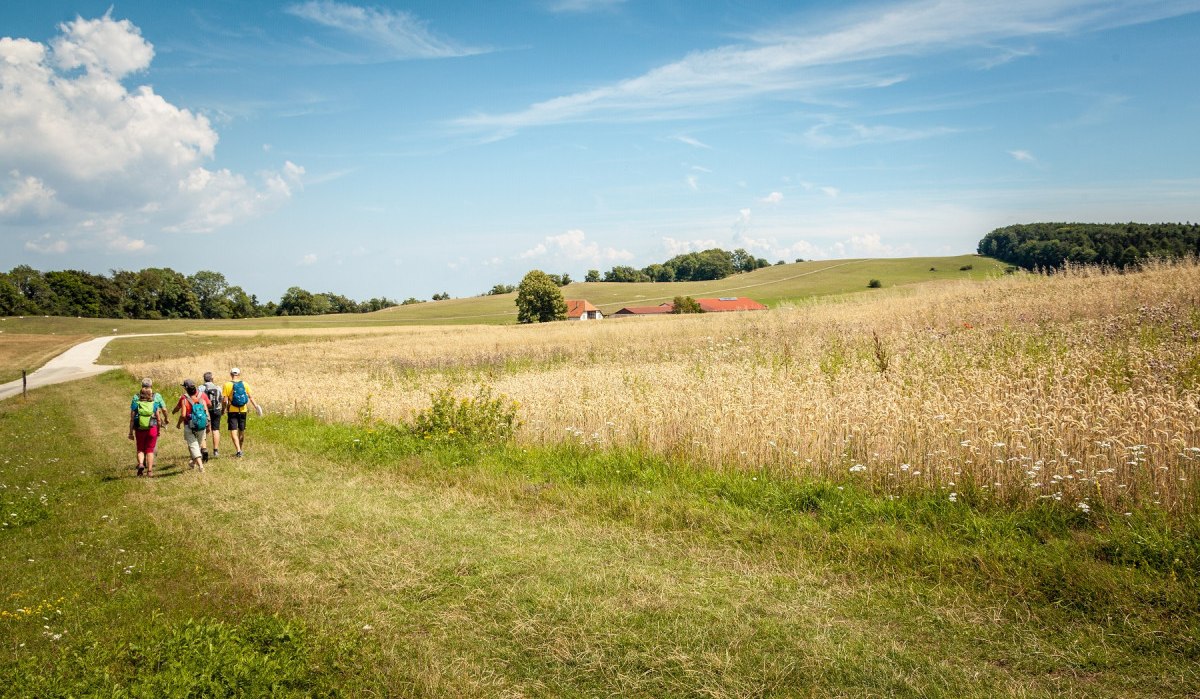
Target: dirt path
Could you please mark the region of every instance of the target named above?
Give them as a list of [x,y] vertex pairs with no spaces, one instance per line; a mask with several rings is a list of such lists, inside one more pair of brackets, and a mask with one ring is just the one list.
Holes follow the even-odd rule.
[[[180,333],[150,333],[146,334],[122,335],[101,337],[86,341],[70,348],[27,376],[27,385],[28,389],[94,376],[121,366],[99,365],[96,362],[102,350],[111,341],[116,339]],[[22,381],[19,379],[0,385],[0,401],[22,393]]]

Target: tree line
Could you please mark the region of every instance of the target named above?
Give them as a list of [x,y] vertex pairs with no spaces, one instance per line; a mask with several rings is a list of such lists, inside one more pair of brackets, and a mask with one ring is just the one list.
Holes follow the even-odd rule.
[[329,292],[315,293],[293,286],[277,302],[260,303],[255,295],[246,293],[242,287],[230,284],[222,273],[204,270],[188,276],[169,268],[149,268],[138,271],[112,271],[108,276],[76,270],[42,272],[22,264],[0,275],[0,316],[45,315],[103,318],[154,319],[211,319],[369,312],[398,305],[388,298],[374,298],[360,303],[341,295]]
[[628,266],[615,266],[601,276],[600,270],[588,270],[585,282],[649,282],[704,281],[721,279],[736,273],[753,271],[771,264],[765,258],[756,258],[741,247],[731,252],[718,248],[678,255],[662,263],[655,263],[640,269]]
[[1129,224],[1044,223],[1014,225],[994,230],[986,235],[978,245],[978,253],[1027,269],[1056,269],[1066,264],[1100,264],[1123,268],[1148,258],[1173,258],[1200,254],[1200,224],[1186,223]]

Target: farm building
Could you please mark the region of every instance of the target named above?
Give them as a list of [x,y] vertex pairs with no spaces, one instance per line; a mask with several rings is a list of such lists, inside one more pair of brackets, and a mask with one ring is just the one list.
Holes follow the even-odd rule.
[[722,297],[718,298],[701,298],[695,299],[705,313],[706,312],[748,311],[757,310],[767,310],[767,306],[746,297]]
[[670,314],[674,306],[670,303],[665,303],[657,306],[644,306],[624,307],[613,313],[613,317],[624,317],[638,315]]
[[599,320],[603,318],[602,312],[588,301],[580,299],[568,299],[566,302],[568,311],[567,316],[567,320]]

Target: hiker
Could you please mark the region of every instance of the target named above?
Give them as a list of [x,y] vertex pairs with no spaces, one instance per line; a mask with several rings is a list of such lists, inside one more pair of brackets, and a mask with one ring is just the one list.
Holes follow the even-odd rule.
[[191,460],[190,468],[197,468],[203,473],[202,445],[209,424],[208,397],[206,393],[198,390],[196,384],[190,379],[185,379],[182,384],[185,392],[172,410],[172,414],[180,412],[176,427],[182,429]]
[[144,379],[139,393],[132,400],[128,438],[136,443],[136,468],[137,476],[152,476],[156,448],[160,424],[167,425],[167,416],[161,396],[153,391],[150,379]]
[[231,380],[223,385],[222,391],[223,407],[227,417],[227,426],[236,451],[235,457],[242,458],[245,445],[245,433],[248,410],[251,404],[261,416],[263,410],[254,400],[249,385],[242,381],[239,368],[233,367],[230,371]]
[[209,458],[209,453],[206,448],[207,437],[211,435],[212,447],[211,458],[219,458],[220,420],[223,412],[222,387],[213,382],[213,373],[209,371],[203,374],[203,384],[198,388],[206,393],[208,400],[209,418],[210,418],[205,440],[201,444],[202,460],[206,462]]

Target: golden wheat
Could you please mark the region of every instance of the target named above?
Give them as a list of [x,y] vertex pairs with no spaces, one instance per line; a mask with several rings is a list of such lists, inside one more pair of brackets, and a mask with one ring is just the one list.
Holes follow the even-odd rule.
[[258,399],[277,412],[313,414],[336,422],[371,418],[402,422],[429,405],[429,393],[446,386],[467,394],[483,383],[521,403],[521,440],[536,443],[576,442],[601,446],[632,446],[713,468],[766,469],[777,473],[852,478],[887,492],[935,488],[955,500],[964,491],[1010,500],[1055,499],[1086,510],[1100,502],[1117,508],[1152,501],[1171,508],[1194,505],[1193,478],[1200,460],[1200,265],[1192,262],[1152,265],[1133,275],[1081,268],[1050,276],[1012,276],[981,283],[952,283],[784,307],[769,312],[625,319],[519,327],[408,327],[337,341],[325,336],[311,342],[133,366],[133,372],[172,379],[236,364],[242,367]]

